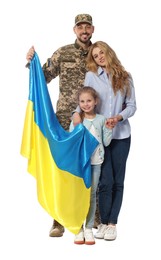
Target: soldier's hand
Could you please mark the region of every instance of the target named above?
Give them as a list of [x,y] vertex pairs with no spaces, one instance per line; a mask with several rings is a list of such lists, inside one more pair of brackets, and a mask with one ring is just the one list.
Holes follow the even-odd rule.
[[27,53],[26,58],[29,63],[32,59],[34,55],[35,51],[34,46],[32,46]]

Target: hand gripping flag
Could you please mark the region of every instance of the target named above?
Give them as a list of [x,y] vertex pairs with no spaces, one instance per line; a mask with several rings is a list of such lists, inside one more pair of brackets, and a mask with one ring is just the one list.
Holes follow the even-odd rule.
[[68,132],[63,129],[59,123],[55,114],[53,108],[40,62],[36,52],[30,64],[29,91],[29,96],[26,111],[21,147],[21,154],[28,159],[28,172],[32,174],[36,179],[38,200],[42,207],[56,220],[74,234],[78,233],[82,225],[86,218],[88,212],[90,200],[91,174],[90,158],[98,144],[98,142],[82,124],[77,125],[72,132]]

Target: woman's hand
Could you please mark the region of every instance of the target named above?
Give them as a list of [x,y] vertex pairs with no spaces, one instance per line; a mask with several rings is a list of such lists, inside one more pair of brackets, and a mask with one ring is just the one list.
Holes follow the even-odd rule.
[[107,119],[106,123],[106,127],[111,129],[115,127],[118,122],[123,120],[123,117],[120,115],[118,115]]

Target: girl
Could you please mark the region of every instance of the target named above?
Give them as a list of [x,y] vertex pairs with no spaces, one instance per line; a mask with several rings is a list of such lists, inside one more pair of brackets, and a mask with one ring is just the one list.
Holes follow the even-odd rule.
[[[83,124],[99,142],[98,146],[94,152],[91,158],[91,170],[92,177],[91,194],[89,211],[86,220],[85,227],[85,231],[82,227],[79,233],[75,237],[74,244],[84,244],[90,245],[95,244],[94,236],[93,235],[92,228],[94,224],[94,220],[96,208],[96,194],[100,175],[101,169],[101,165],[104,159],[104,146],[108,146],[111,140],[112,134],[111,126],[108,128],[105,126],[106,118],[102,115],[96,113],[96,106],[98,103],[98,97],[97,93],[93,88],[89,87],[84,87],[79,91],[78,96],[78,103],[81,110],[81,113],[80,113]],[[74,127],[73,122],[71,122],[70,131],[72,131]]]

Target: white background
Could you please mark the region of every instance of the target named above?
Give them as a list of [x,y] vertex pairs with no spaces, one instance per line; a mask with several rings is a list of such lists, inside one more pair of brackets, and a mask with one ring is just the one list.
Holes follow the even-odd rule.
[[[160,1],[154,0],[121,0],[104,1],[88,0],[63,0],[16,1],[6,0],[0,5],[0,74],[1,93],[0,104],[0,138],[1,159],[0,198],[0,259],[4,260],[13,259],[19,260],[34,259],[39,260],[60,258],[77,259],[123,259],[127,260],[146,259],[161,259],[160,247],[160,236],[161,232],[160,223],[161,218],[160,207],[161,194],[160,189],[160,149],[161,145],[160,138],[161,129],[160,124],[160,69],[161,52],[160,27],[161,22],[160,9]],[[75,36],[73,32],[74,18],[78,13],[91,13],[96,28],[91,41],[101,40],[105,41],[116,51],[117,55],[126,69],[131,72],[134,80],[138,108],[134,117],[130,119],[132,130],[132,143],[127,165],[124,199],[118,223],[118,238],[112,242],[101,240],[96,240],[96,246],[78,246],[73,243],[74,235],[67,230],[62,238],[51,238],[47,235],[52,224],[52,219],[39,204],[37,200],[35,179],[27,173],[27,160],[20,155],[20,147],[25,113],[28,96],[28,71],[25,67],[26,61],[26,54],[29,48],[34,45],[42,64],[47,60],[58,47],[75,42]],[[58,94],[58,79],[49,84],[49,88],[54,107]]]

